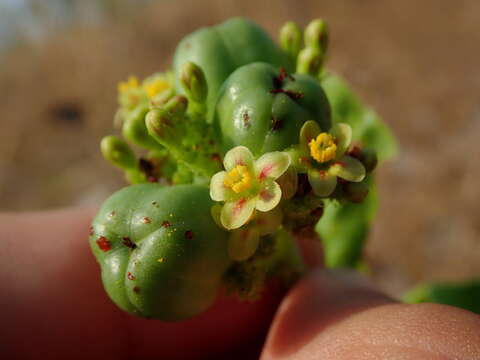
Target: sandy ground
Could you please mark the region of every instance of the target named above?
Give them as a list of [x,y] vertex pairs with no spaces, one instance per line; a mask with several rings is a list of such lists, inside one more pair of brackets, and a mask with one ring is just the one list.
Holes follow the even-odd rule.
[[480,50],[480,2],[475,0],[414,0],[244,1],[211,0],[207,1],[159,1],[121,21],[108,20],[96,27],[78,27],[54,35],[41,47],[22,46],[12,51],[0,67],[0,210],[30,210],[78,204],[98,204],[111,192],[122,185],[120,174],[102,160],[97,143],[102,136],[111,132],[117,82],[132,73],[142,76],[168,68],[175,45],[184,35],[200,26],[214,24],[233,15],[246,15],[263,25],[274,35],[284,21],[292,19],[303,25],[315,17],[323,17],[330,23],[332,31],[329,66],[346,77],[366,102],[374,106],[397,135],[401,148],[400,156],[380,169],[381,210],[365,251],[373,276],[386,290],[396,294],[419,281],[435,279],[454,280],[480,275],[480,166],[480,148],[477,140],[480,134]]

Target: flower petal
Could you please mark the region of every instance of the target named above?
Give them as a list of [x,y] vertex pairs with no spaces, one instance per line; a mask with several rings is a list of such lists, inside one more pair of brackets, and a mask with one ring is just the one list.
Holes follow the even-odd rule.
[[281,199],[282,193],[280,186],[273,180],[268,178],[261,184],[263,185],[258,195],[255,207],[258,211],[266,212],[272,210],[276,206],[277,206]]
[[210,212],[213,219],[217,226],[223,228],[223,226],[220,219],[222,208],[223,207],[219,204],[217,203],[211,207]]
[[336,158],[339,158],[344,155],[351,143],[352,139],[352,129],[350,125],[343,123],[337,123],[332,127],[331,134],[335,137],[336,141],[337,149],[337,153]]
[[266,212],[257,212],[257,215],[254,221],[255,226],[258,230],[261,236],[275,233],[277,229],[278,229],[282,222],[283,214],[279,207],[275,207],[272,211]]
[[321,133],[321,129],[317,122],[312,120],[309,120],[304,123],[300,131],[300,143],[299,141],[301,151],[306,154],[309,154],[310,152],[308,145],[311,140],[315,138]]
[[250,227],[248,227],[233,231],[230,236],[228,242],[228,252],[229,256],[232,260],[239,261],[243,261],[248,259],[254,254],[258,247],[260,239],[260,235],[258,229]]
[[210,197],[215,201],[223,201],[228,200],[230,196],[231,190],[227,188],[224,184],[225,179],[227,174],[225,170],[217,173],[211,178],[210,185]]
[[298,186],[298,178],[297,171],[293,167],[289,167],[285,173],[277,179],[277,183],[278,183],[281,189],[282,193],[282,199],[289,199],[294,196],[297,190]]
[[236,229],[240,227],[246,223],[249,219],[251,215],[254,210],[256,201],[255,198],[251,199],[243,198],[236,201],[226,202],[222,209],[220,216],[221,223],[225,228],[229,230]]
[[332,175],[340,177],[348,181],[359,182],[363,180],[366,172],[364,167],[362,163],[358,160],[350,156],[345,155],[333,163],[328,171]]
[[253,155],[247,147],[243,146],[238,146],[233,148],[227,152],[224,158],[224,166],[227,171],[229,171],[238,165],[244,165],[251,169],[253,165]]
[[263,155],[257,160],[255,162],[255,170],[259,180],[262,181],[267,178],[271,178],[276,179],[282,175],[286,171],[290,165],[290,159],[289,155],[283,152],[276,151],[274,152],[270,152]]
[[326,171],[322,170],[312,169],[308,172],[308,178],[309,182],[312,187],[313,191],[317,196],[322,197],[326,197],[332,194],[335,189],[337,183],[337,179],[335,175],[330,174]]

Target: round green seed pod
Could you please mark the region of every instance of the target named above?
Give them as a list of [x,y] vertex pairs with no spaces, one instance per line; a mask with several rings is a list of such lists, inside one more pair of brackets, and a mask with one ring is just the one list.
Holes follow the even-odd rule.
[[214,115],[214,124],[223,143],[224,152],[237,145],[247,146],[256,157],[268,151],[281,151],[298,142],[300,129],[307,120],[315,120],[323,131],[328,131],[331,126],[331,115],[330,106],[324,91],[317,80],[312,76],[305,74],[295,74],[291,75],[267,63],[253,63],[238,68],[225,82],[219,92]]
[[169,187],[163,187],[157,184],[141,184],[127,187],[113,194],[103,205],[93,222],[90,234],[90,246],[102,269],[102,279],[106,291],[115,304],[127,312],[143,317],[171,321],[190,318],[208,309],[214,301],[222,281],[222,276],[231,262],[228,256],[228,234],[216,225],[210,215],[211,200],[207,188],[194,185],[180,185]]

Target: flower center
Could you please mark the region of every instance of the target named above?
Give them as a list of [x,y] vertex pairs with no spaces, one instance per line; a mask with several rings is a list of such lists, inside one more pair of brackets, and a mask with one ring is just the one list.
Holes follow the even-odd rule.
[[337,146],[334,141],[334,138],[330,134],[326,133],[322,133],[317,136],[317,138],[313,139],[309,142],[310,152],[312,157],[318,162],[323,163],[331,160],[335,158],[336,154]]
[[225,186],[232,189],[235,193],[239,193],[243,191],[247,190],[251,187],[252,183],[252,176],[248,169],[245,165],[238,165],[228,172],[226,177],[224,181]]

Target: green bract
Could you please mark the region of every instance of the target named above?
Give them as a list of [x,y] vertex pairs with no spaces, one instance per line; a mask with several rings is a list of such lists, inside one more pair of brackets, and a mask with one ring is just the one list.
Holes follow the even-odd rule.
[[112,300],[122,309],[140,316],[168,320],[178,320],[195,316],[208,308],[213,302],[221,284],[221,277],[229,265],[227,233],[215,224],[210,215],[210,209],[213,203],[206,188],[194,185],[181,185],[170,187],[162,187],[157,184],[142,184],[124,188],[113,195],[105,202],[93,223],[90,239],[90,245],[102,268],[102,279],[106,290]]
[[[204,72],[208,85],[208,112],[212,112],[218,90],[229,75],[239,67],[253,62],[260,61],[270,63],[278,68],[283,67],[290,70],[294,67],[288,56],[282,51],[262,28],[248,20],[243,18],[233,18],[223,23],[212,27],[202,28],[185,37],[179,44],[175,53],[173,66],[176,77],[180,79],[182,67],[186,62],[192,62],[200,67]],[[177,79],[177,91],[184,92],[180,83]]]
[[225,151],[239,144],[248,147],[254,155],[258,156],[266,152],[282,150],[298,142],[298,138],[301,127],[306,121],[311,120],[315,121],[323,131],[328,131],[331,126],[330,106],[323,90],[318,81],[309,75],[299,74],[290,75],[269,64],[263,63],[253,63],[237,69],[225,82],[219,93],[214,116],[214,123],[217,129]]

